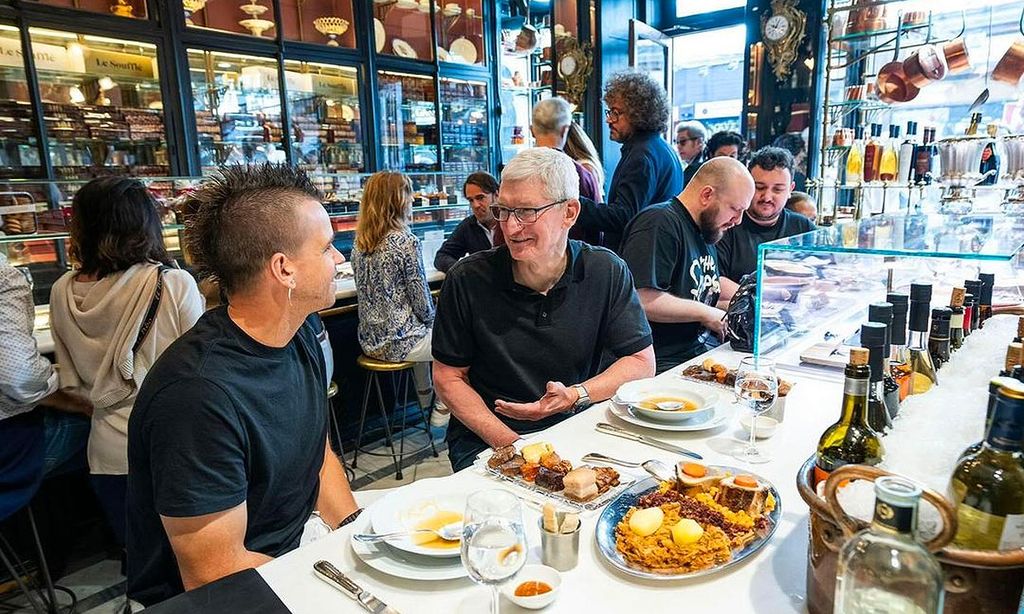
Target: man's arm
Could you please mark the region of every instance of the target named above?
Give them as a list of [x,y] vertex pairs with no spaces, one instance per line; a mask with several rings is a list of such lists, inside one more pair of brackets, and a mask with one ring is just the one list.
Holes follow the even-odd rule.
[[0,269],[0,354],[6,359],[0,362],[0,396],[17,405],[23,406],[26,411],[42,399],[55,392],[58,386],[58,377],[49,361],[42,357],[38,351],[36,341],[32,333],[34,324],[30,316],[32,303],[31,290],[24,275],[13,267],[3,265]]
[[508,445],[520,438],[518,434],[502,422],[489,410],[480,396],[470,385],[468,379],[468,367],[453,367],[435,359],[433,363],[434,386],[438,395],[462,423],[494,449]]
[[347,477],[341,464],[331,448],[328,440],[325,449],[324,462],[319,474],[319,490],[316,507],[325,523],[333,529],[358,508],[353,496]]
[[739,287],[739,284],[728,277],[721,276],[719,277],[720,285],[720,293],[717,307],[723,310],[727,309],[729,304]]
[[247,525],[247,506],[244,502],[228,510],[194,517],[170,517],[161,515],[161,520],[175,556],[185,590],[191,590],[241,570],[253,568],[269,561],[273,558],[260,553],[247,550],[243,544]]
[[640,162],[623,169],[611,201],[605,204],[597,204],[587,199],[581,198],[581,211],[576,224],[584,230],[622,232],[628,222],[643,208],[651,204],[652,194],[654,187],[652,179],[653,165],[647,156],[643,156]]
[[[655,356],[652,344],[640,351],[620,358],[603,372],[582,383],[586,389],[592,401],[597,402],[610,398],[622,384],[634,380],[651,377],[655,374]],[[548,382],[545,395],[537,401],[529,403],[511,403],[500,400],[496,401],[496,411],[513,418],[523,420],[539,420],[555,414],[570,410],[579,398],[576,389],[561,382]]]
[[460,223],[449,237],[444,241],[442,245],[435,254],[434,265],[436,270],[446,273],[460,259],[467,254],[468,250],[466,239],[467,227],[464,223]]
[[725,314],[722,310],[693,300],[680,298],[666,292],[651,288],[639,288],[638,293],[641,303],[650,322],[672,323],[698,322],[721,339],[723,329],[722,320]]

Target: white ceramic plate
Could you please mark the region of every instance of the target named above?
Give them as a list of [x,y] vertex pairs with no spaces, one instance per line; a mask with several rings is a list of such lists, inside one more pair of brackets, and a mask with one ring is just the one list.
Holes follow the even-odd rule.
[[451,43],[449,49],[450,53],[458,56],[470,64],[476,63],[478,55],[475,45],[468,39],[464,37],[460,37]]
[[392,47],[394,51],[398,56],[411,59],[417,59],[418,55],[414,48],[407,42],[401,39],[396,38],[392,40]]
[[679,432],[701,431],[715,428],[727,423],[732,417],[734,413],[733,405],[728,402],[721,402],[715,406],[713,411],[705,420],[690,420],[679,423],[670,423],[656,422],[639,417],[632,412],[628,407],[611,402],[608,407],[608,413],[621,421],[638,426],[655,430]]
[[439,61],[451,62],[452,60],[447,51],[441,46],[437,46],[437,51]]
[[[411,492],[393,491],[371,507],[371,521],[374,533],[384,533],[415,529],[421,523],[442,511],[457,513],[461,517],[465,509],[466,493],[441,492],[433,493],[421,489]],[[441,549],[424,547],[414,544],[408,536],[390,540],[386,543],[397,549],[430,558],[446,558],[459,557],[461,551],[457,543],[453,547]]]
[[[719,400],[719,395],[715,392],[708,390],[698,390],[696,386],[682,385],[677,381],[654,388],[649,395],[645,395],[640,401],[630,404],[630,409],[634,415],[651,421],[673,423],[695,420],[706,420]],[[648,399],[654,397],[661,397],[682,398],[692,402],[697,406],[689,411],[668,411],[652,408],[643,407],[642,399]]]
[[[446,558],[426,557],[396,549],[384,543],[370,544],[350,539],[351,546],[357,557],[373,569],[392,576],[412,580],[435,581],[455,579],[464,577],[468,575],[459,558]],[[353,524],[353,534],[371,531],[370,519],[367,514],[363,514]]]
[[386,43],[386,32],[383,23],[378,19],[374,17],[375,43],[376,52],[381,53]]

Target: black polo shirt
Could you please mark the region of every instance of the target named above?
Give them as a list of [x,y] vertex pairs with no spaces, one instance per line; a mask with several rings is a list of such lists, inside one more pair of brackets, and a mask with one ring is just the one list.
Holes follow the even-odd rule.
[[[696,223],[678,198],[669,201],[648,207],[636,216],[627,227],[620,252],[633,275],[637,288],[651,288],[709,305],[715,305],[721,292],[715,247],[705,242]],[[701,337],[705,329],[699,322],[663,323],[651,322],[658,369],[660,373],[706,350]]]
[[[548,381],[559,381],[567,385],[580,383],[600,373],[614,360],[641,351],[652,343],[651,333],[626,264],[609,250],[570,239],[568,246],[568,260],[564,274],[545,296],[513,281],[512,258],[506,246],[468,256],[451,268],[442,287],[433,331],[432,350],[434,359],[452,367],[468,367],[469,383],[491,409],[496,399],[514,402],[534,402],[543,396]],[[487,445],[453,416],[448,429],[449,453],[455,470],[468,466]],[[502,421],[519,434],[542,430],[566,418],[570,414],[560,414],[538,421],[521,421],[498,415]]]
[[816,230],[815,224],[804,216],[783,208],[782,213],[775,223],[769,226],[760,226],[745,213],[741,223],[727,230],[722,239],[715,245],[720,269],[720,274],[738,283],[743,275],[756,272],[758,246],[763,243]]

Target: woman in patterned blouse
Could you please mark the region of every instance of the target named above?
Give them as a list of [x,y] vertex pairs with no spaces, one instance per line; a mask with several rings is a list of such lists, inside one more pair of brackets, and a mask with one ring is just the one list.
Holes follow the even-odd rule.
[[412,185],[407,177],[397,172],[384,171],[372,175],[366,183],[358,218],[352,261],[359,308],[358,338],[363,351],[367,356],[386,361],[411,361],[417,364],[414,369],[420,405],[429,410],[432,397],[432,386],[430,377],[431,349],[431,333],[435,312],[428,285],[419,241],[409,228],[412,212]]

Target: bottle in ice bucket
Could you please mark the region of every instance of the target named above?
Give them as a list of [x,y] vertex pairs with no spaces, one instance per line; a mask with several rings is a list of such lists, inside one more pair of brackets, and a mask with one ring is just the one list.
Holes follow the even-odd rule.
[[979,328],[983,328],[985,321],[989,319],[992,315],[992,300],[994,285],[994,279],[995,275],[990,273],[980,273],[978,277],[981,282],[981,293],[979,301],[980,306],[979,323]]
[[917,510],[922,491],[915,483],[898,476],[883,476],[875,481],[875,506],[871,526],[854,536],[841,548],[838,561],[834,614],[940,614],[943,608],[943,574],[937,559],[916,541]]
[[885,354],[884,350],[885,344],[886,325],[872,321],[861,325],[861,345],[869,351],[870,384],[869,391],[867,423],[877,434],[883,434],[889,431],[892,427],[890,412],[885,402],[884,368]]
[[937,384],[936,368],[928,349],[926,340],[929,328],[929,310],[932,292],[932,287],[928,284],[912,284],[910,294],[909,323],[909,336],[908,343],[911,372],[911,395],[924,393],[930,390],[933,385]]
[[1011,379],[1004,379],[998,391],[991,422],[981,449],[960,461],[953,473],[949,488],[949,495],[957,510],[958,528],[953,544],[960,548],[986,550],[1009,550],[1024,547],[1024,470],[1021,447],[1024,436],[1024,384]]
[[844,392],[840,419],[825,431],[818,442],[814,472],[816,485],[823,483],[830,473],[839,467],[848,464],[876,465],[882,461],[883,447],[878,435],[867,423],[870,372],[868,350],[864,348],[851,348],[848,366],[844,370],[845,377]]
[[907,319],[909,295],[901,293],[888,293],[886,301],[893,305],[893,314],[891,330],[891,369],[892,375],[899,387],[899,401],[903,401],[910,393],[911,374],[909,352],[907,345]]
[[870,303],[868,310],[868,321],[884,324],[885,330],[882,366],[882,373],[884,385],[884,400],[890,419],[894,419],[899,412],[900,400],[900,386],[894,376],[893,367],[890,357],[891,353],[893,318],[894,306],[888,302]]
[[963,343],[964,337],[963,323],[964,319],[964,313],[963,304],[966,291],[963,287],[953,287],[949,308],[951,313],[950,324],[950,350],[953,352],[959,350]]

